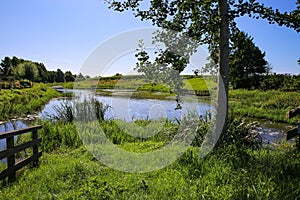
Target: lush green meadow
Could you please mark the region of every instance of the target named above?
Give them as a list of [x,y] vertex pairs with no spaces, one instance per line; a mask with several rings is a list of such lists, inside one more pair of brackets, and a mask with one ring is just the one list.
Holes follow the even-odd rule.
[[[170,87],[166,85],[158,84],[154,84],[147,82],[143,76],[134,75],[132,76],[117,76],[97,78],[90,78],[83,81],[76,81],[72,86],[72,83],[64,83],[64,87],[68,88],[87,89],[91,88],[104,89],[128,89],[145,91],[170,93]],[[214,82],[208,77],[202,78],[204,77],[187,76],[183,76],[183,89],[190,90],[197,90],[195,91],[207,90],[215,86]]]
[[[250,146],[236,142],[229,143],[225,146],[213,151],[204,158],[200,158],[198,144],[194,143],[189,149],[172,164],[162,169],[146,173],[127,173],[109,168],[102,164],[90,154],[82,144],[74,124],[66,123],[57,123],[43,122],[43,128],[40,134],[43,138],[42,148],[44,153],[38,168],[26,169],[20,171],[17,182],[1,187],[1,199],[296,199],[300,197],[299,178],[300,152],[289,144],[285,143],[273,148],[264,148],[260,150],[252,150]],[[168,143],[169,139],[164,133],[176,133],[176,124],[167,122],[162,132],[157,136],[144,141],[140,139],[130,137],[121,130],[115,121],[104,121],[101,126],[113,143],[118,147],[130,152],[147,152],[155,150]],[[147,121],[136,121],[142,126],[150,123]],[[230,125],[230,133],[235,132]],[[242,141],[242,136],[240,138],[235,141]],[[199,130],[206,130],[204,126]]]
[[295,123],[299,120],[296,118],[288,120],[285,116],[288,111],[297,107],[300,105],[300,97],[299,92],[284,92],[273,90],[268,91],[250,90],[231,90],[229,93],[229,99],[230,109],[237,115],[250,118],[254,118],[268,120],[274,122]]

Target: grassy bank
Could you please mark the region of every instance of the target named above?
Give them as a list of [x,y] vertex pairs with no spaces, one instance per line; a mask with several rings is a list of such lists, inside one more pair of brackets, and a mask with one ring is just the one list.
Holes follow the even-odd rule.
[[[285,118],[285,113],[290,110],[300,105],[300,99],[299,92],[286,92],[271,90],[272,91],[249,90],[229,90],[229,98],[230,110],[237,115],[250,118],[254,118],[268,120],[275,122],[279,122],[293,124],[297,122],[296,118],[289,120]],[[75,88],[90,88],[90,86],[100,89],[99,93],[103,95],[111,95],[112,93],[108,91],[101,91],[101,89],[131,89],[135,91],[132,96],[135,98],[156,98],[160,99],[171,98],[176,95],[170,91],[170,88],[164,85],[156,84],[158,85],[152,85],[144,82],[140,76],[131,76],[129,77],[115,78],[109,77],[101,79],[89,79],[85,81],[75,83]],[[188,91],[204,91],[210,88],[214,88],[214,84],[212,80],[205,81],[205,79],[201,77],[186,76],[183,82],[183,90]],[[68,83],[67,87],[71,87],[70,83]]]
[[[199,158],[199,147],[203,140],[203,136],[206,132],[208,127],[205,119],[198,124],[196,140],[192,144],[177,160],[167,167],[156,171],[145,173],[127,173],[112,169],[102,164],[85,149],[90,145],[83,146],[80,137],[86,142],[97,139],[99,135],[92,129],[101,127],[107,138],[117,147],[129,152],[137,153],[154,151],[169,143],[179,131],[179,125],[167,120],[162,127],[154,123],[149,129],[141,129],[133,126],[146,127],[153,121],[143,120],[127,123],[120,121],[112,120],[88,124],[89,128],[78,132],[82,128],[71,123],[57,123],[42,122],[43,128],[39,133],[43,139],[41,147],[44,153],[39,168],[21,170],[17,182],[0,188],[1,194],[1,199],[296,199],[300,197],[299,178],[300,152],[287,143],[282,144],[273,149],[266,148],[259,150],[251,150],[244,140],[249,131],[237,117],[231,117],[229,125],[229,135],[232,140],[226,146],[212,152],[204,158]],[[158,134],[146,139],[141,138],[142,135],[159,128]],[[181,126],[187,126],[181,130],[185,131],[189,126],[188,121],[181,121]],[[113,155],[109,156],[113,159],[119,156]],[[129,136],[138,133],[139,137]],[[101,142],[96,144],[103,148]],[[151,162],[145,164],[150,166]]]
[[60,94],[46,85],[42,84],[35,83],[32,88],[20,89],[0,90],[0,120],[4,120],[11,117],[23,115],[32,113],[36,111],[46,104],[46,102],[55,97],[61,96]]
[[[67,88],[90,89],[88,88],[107,89],[127,89],[145,91],[160,92],[171,93],[170,89],[167,85],[157,84],[151,84],[145,81],[145,79],[141,76],[136,75],[136,76],[111,77],[93,78],[88,79],[81,81],[75,82],[72,86],[72,83],[66,83],[62,85]],[[183,90],[193,90],[198,91],[207,90],[212,87],[214,87],[213,81],[208,78],[189,76],[183,76]]]
[[264,91],[254,90],[250,91],[246,90],[230,90],[229,94],[229,98],[230,108],[235,114],[240,116],[268,120],[275,122],[280,122],[294,124],[299,120],[296,118],[290,120],[286,119],[285,114],[290,110],[299,106],[300,104],[300,97],[299,92],[291,92],[269,91]]
[[[19,177],[17,182],[7,187],[1,187],[1,199],[190,199],[296,199],[300,197],[299,180],[300,153],[287,146],[283,146],[274,150],[251,151],[246,149],[239,149],[234,146],[229,146],[212,153],[204,158],[199,158],[197,148],[191,148],[175,162],[166,168],[153,172],[136,174],[122,172],[111,169],[103,165],[95,159],[84,148],[70,149],[61,148],[51,153],[45,153],[38,168],[23,171]],[[148,147],[143,151],[149,151],[151,145],[133,145]]]

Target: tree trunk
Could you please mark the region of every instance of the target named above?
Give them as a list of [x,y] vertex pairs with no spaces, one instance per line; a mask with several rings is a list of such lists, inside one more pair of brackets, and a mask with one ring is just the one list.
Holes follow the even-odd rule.
[[216,120],[215,139],[216,147],[219,147],[223,143],[226,138],[227,132],[228,106],[228,100],[229,78],[229,28],[228,9],[228,5],[227,0],[218,0],[219,9],[218,11],[220,19],[219,37],[219,41],[218,72],[218,84],[217,101],[217,105],[216,111],[217,109]]

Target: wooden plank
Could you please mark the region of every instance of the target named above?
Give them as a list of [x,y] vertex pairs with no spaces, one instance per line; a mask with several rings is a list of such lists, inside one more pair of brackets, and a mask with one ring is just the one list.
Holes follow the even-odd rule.
[[8,149],[0,152],[0,160],[2,159],[10,156],[21,151],[36,145],[40,144],[42,140],[40,137],[39,139],[37,139],[23,143],[23,144],[16,146],[12,149]]
[[293,138],[298,135],[297,131],[298,133],[298,129],[296,128],[293,129],[288,131],[287,132],[287,140],[289,140]]
[[40,125],[36,126],[34,126],[30,127],[17,130],[7,131],[9,132],[0,133],[0,139],[2,139],[18,135],[25,133],[34,131],[42,128],[42,126]]
[[286,113],[286,118],[289,119],[293,118],[294,117],[299,114],[300,114],[300,106],[296,108],[291,110]]
[[14,168],[16,169],[14,170],[18,170],[27,165],[31,162],[38,160],[40,156],[41,157],[42,156],[42,152],[38,152],[40,153],[35,154],[32,156],[28,158],[18,162],[18,164],[17,162]]
[[39,152],[39,153],[32,156],[19,162],[14,166],[11,168],[6,169],[0,173],[0,180],[2,180],[9,176],[13,173],[14,173],[18,170],[27,165],[31,162],[32,162],[36,160],[40,157],[42,156],[42,152]]
[[0,174],[0,180],[2,180],[6,178],[11,172],[9,172],[13,170],[12,169],[8,170],[10,169],[7,169],[3,170]]
[[[39,131],[35,130],[33,131],[32,132],[32,140],[37,140],[38,138],[38,132]],[[38,144],[34,145],[33,146],[33,155],[38,154]],[[35,168],[38,164],[38,160],[37,158],[34,162],[33,160],[33,165]]]
[[[15,164],[15,154],[13,154],[7,157],[7,168],[9,169],[13,169],[13,168]],[[13,150],[14,148],[14,137],[13,136],[6,138],[7,151],[8,150]],[[8,176],[8,181],[11,182],[15,181],[16,179],[16,170],[15,172],[14,170],[10,172]]]

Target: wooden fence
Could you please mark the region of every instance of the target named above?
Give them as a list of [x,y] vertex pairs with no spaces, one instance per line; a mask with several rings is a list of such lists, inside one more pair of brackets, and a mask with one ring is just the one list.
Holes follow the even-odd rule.
[[209,90],[191,90],[183,89],[182,92],[183,90],[183,94],[191,95],[202,96],[209,96],[211,95]]
[[291,110],[286,113],[286,118],[289,119],[290,119],[298,115],[299,115],[299,120],[298,127],[295,128],[288,131],[287,134],[287,140],[289,140],[297,136],[299,136],[299,140],[298,147],[300,150],[300,106],[296,108]]
[[[38,164],[39,157],[41,157],[43,153],[38,151],[38,146],[40,142],[41,144],[42,139],[38,137],[38,130],[42,128],[42,126],[34,126],[32,127],[1,133],[0,134],[0,139],[6,139],[6,149],[2,151],[0,151],[0,160],[4,159],[2,158],[7,158],[7,168],[3,171],[0,174],[0,180],[2,180],[8,177],[8,182],[12,182],[16,180],[16,172],[23,167],[31,163],[34,165],[32,166],[37,166]],[[27,133],[31,131],[32,135],[31,140],[17,146],[16,147],[14,143],[15,141],[14,137],[21,134]],[[26,149],[32,147],[33,151],[33,155],[18,162],[16,162],[16,158],[15,154]]]

